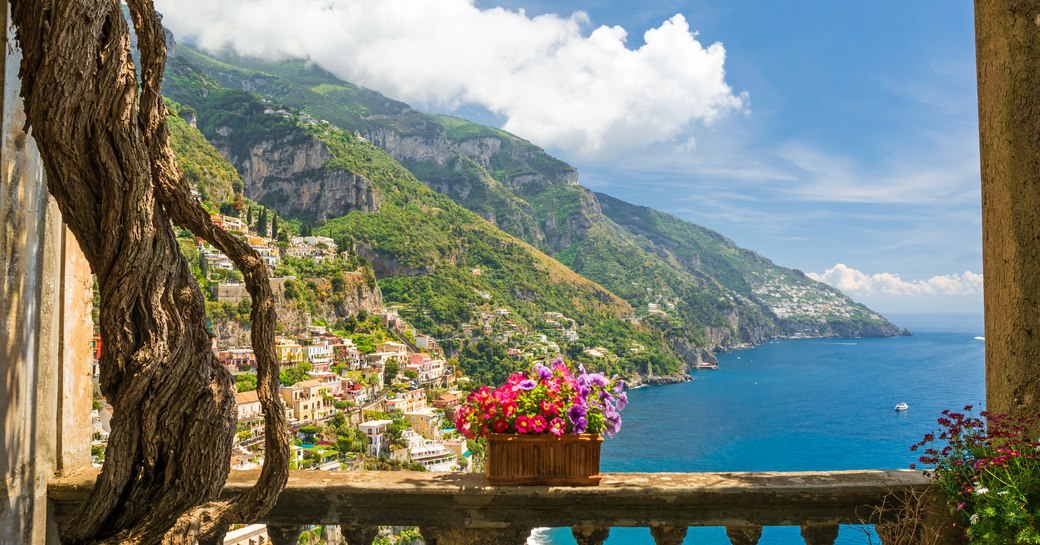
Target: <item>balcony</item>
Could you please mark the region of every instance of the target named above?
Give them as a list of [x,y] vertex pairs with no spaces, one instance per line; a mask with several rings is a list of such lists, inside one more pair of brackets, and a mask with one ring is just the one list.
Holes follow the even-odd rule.
[[[434,545],[520,545],[533,527],[570,527],[579,545],[602,545],[610,527],[649,527],[657,545],[680,545],[690,526],[723,526],[734,545],[757,544],[763,526],[799,526],[807,545],[833,544],[840,524],[874,523],[886,545],[901,543],[947,543],[923,538],[946,509],[931,501],[932,484],[917,471],[870,471],[751,473],[606,473],[599,487],[490,486],[482,474],[460,473],[294,471],[276,506],[261,519],[242,523],[267,523],[274,544],[294,543],[303,525],[339,525],[348,545],[370,545],[380,526],[418,526],[427,543]],[[96,469],[49,482],[48,495],[60,525],[86,497],[96,479]],[[255,482],[258,471],[232,472],[224,495],[238,494]],[[900,506],[899,498],[917,499],[923,510],[909,516],[896,507],[878,511],[878,505]],[[912,541],[894,536],[909,532],[918,534]]]

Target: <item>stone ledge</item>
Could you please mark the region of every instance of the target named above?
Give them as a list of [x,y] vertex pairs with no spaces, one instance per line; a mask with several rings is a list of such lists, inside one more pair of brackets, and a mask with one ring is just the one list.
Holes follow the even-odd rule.
[[[856,523],[869,519],[875,506],[888,495],[911,492],[926,493],[933,489],[929,480],[914,470],[878,471],[719,473],[607,473],[598,487],[490,486],[483,474],[361,471],[347,472],[293,471],[275,509],[256,522],[277,524],[404,525],[473,528],[494,528],[547,526],[684,526],[785,525]],[[60,522],[86,498],[98,474],[93,470],[51,481],[47,494]],[[233,471],[224,495],[238,494],[254,482],[259,471]]]

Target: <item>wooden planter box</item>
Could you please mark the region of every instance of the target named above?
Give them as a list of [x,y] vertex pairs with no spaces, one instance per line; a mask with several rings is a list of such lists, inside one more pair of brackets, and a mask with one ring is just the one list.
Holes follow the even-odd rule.
[[599,434],[565,435],[558,438],[548,434],[536,434],[528,435],[491,433],[488,437],[488,451],[486,467],[488,480],[491,484],[506,485],[539,485],[596,486],[602,478],[599,471],[600,459],[600,449],[603,439]]

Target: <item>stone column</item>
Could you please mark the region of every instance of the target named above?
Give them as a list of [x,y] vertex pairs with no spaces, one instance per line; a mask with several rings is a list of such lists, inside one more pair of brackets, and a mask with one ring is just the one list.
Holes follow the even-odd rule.
[[656,545],[681,545],[687,534],[689,528],[684,526],[680,527],[655,525],[649,528],[652,536]]
[[761,537],[762,531],[762,526],[758,525],[745,525],[743,526],[726,526],[726,533],[732,545],[756,545]]
[[68,236],[55,203],[49,197],[39,153],[33,138],[23,130],[25,122],[18,73],[21,56],[13,44],[13,30],[8,27],[8,1],[0,0],[0,109],[0,476],[0,543],[57,543],[57,527],[48,517],[47,482],[57,474],[63,476],[89,465],[91,391],[89,345],[91,337],[89,269],[74,240]]
[[1040,0],[977,0],[975,6],[982,192],[987,408],[992,411],[1034,415],[1040,412],[1040,231],[1040,88]]
[[588,526],[574,526],[572,529],[572,534],[578,545],[602,545],[609,536],[610,531],[610,527]]

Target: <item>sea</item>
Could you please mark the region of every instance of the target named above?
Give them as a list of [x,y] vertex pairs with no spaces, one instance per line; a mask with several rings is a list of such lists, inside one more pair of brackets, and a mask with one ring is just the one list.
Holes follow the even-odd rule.
[[[719,354],[719,370],[694,370],[692,382],[631,390],[620,433],[603,443],[601,470],[609,472],[677,472],[905,469],[917,458],[908,447],[936,427],[936,419],[944,408],[959,409],[969,404],[979,407],[984,403],[984,341],[982,315],[905,315],[890,315],[889,320],[911,331],[912,336],[876,339],[803,339],[775,341],[750,349]],[[653,545],[652,538],[646,528],[612,528],[607,545]],[[798,527],[765,527],[760,545],[803,545]],[[722,527],[690,528],[685,545],[730,545]],[[569,528],[536,529],[528,543],[540,545],[574,545]],[[876,535],[868,536],[869,527],[842,526],[836,543],[843,545],[878,543]],[[893,407],[904,401],[910,409],[898,413]]]

